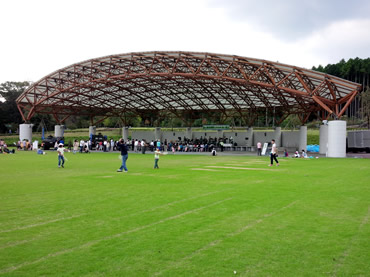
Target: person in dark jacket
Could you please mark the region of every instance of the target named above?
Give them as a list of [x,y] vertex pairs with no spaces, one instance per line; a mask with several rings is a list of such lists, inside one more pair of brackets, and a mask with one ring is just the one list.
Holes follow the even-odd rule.
[[126,166],[126,162],[128,158],[128,154],[127,147],[123,139],[120,139],[117,145],[117,147],[121,152],[122,163],[121,167],[116,171],[119,172],[123,172],[124,169],[124,172],[128,172],[128,170]]

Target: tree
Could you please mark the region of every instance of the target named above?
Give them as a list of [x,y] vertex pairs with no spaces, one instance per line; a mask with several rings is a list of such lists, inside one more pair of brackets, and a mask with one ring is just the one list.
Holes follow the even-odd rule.
[[363,103],[362,112],[365,119],[366,117],[367,122],[367,126],[369,130],[370,128],[370,88],[366,88],[368,89],[362,93],[361,97],[362,105]]
[[4,98],[6,102],[0,102],[0,132],[7,132],[9,128],[8,126],[22,123],[22,118],[19,112],[15,101],[24,91],[30,84],[29,82],[7,82],[0,84],[0,97]]

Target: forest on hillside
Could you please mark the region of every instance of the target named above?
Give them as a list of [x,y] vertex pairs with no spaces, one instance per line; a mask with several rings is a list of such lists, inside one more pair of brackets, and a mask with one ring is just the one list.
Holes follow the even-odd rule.
[[345,79],[354,82],[358,83],[362,85],[362,91],[354,100],[348,108],[345,114],[347,118],[358,119],[358,122],[364,121],[368,128],[370,125],[370,90],[369,92],[370,84],[370,58],[362,59],[358,58],[351,58],[346,61],[343,59],[335,64],[329,64],[325,66],[320,65],[316,67],[314,65],[311,70],[313,70],[325,73]]
[[312,69],[313,70],[325,73],[345,79],[354,82],[362,84],[365,91],[370,85],[370,58],[364,59],[357,58],[353,59],[352,58],[347,61],[343,59],[335,64],[329,64],[324,67],[321,64],[317,67],[313,66]]

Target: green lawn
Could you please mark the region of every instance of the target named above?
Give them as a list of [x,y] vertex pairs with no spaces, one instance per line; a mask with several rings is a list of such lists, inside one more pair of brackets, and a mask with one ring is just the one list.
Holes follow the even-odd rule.
[[31,152],[21,152],[14,155],[0,155],[0,276],[45,276],[49,275],[68,276],[370,276],[370,159],[281,159],[281,167],[268,168],[268,157],[175,155],[162,156],[159,163],[160,170],[153,170],[153,155],[130,154],[128,161],[129,173],[115,173],[120,164],[117,153],[67,154],[66,168],[57,168],[57,154],[37,155]]

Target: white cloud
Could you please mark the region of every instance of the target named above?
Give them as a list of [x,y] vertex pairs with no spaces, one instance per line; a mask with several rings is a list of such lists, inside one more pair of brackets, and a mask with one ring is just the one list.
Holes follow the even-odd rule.
[[[348,20],[342,21],[334,22],[325,28],[318,30],[310,36],[300,41],[296,44],[296,48],[301,48],[303,52],[315,57],[315,61],[314,65],[325,65],[329,63],[336,63],[342,58],[346,59],[358,57],[361,58],[366,58],[370,57],[370,37],[366,34],[370,28],[370,20]],[[314,62],[312,59],[311,63]]]
[[83,0],[48,1],[44,0],[24,1],[1,1],[0,8],[3,12],[0,22],[2,41],[0,55],[0,82],[9,81],[35,81],[60,68],[88,59],[107,55],[139,51],[170,50],[213,52],[223,54],[232,54],[281,62],[309,68],[314,65],[338,62],[340,59],[358,56],[365,57],[369,47],[369,40],[367,33],[369,26],[369,20],[351,20],[333,23],[316,30],[310,35],[295,41],[282,40],[274,34],[258,29],[253,20],[233,20],[227,11],[227,6],[213,5],[204,0],[173,1],[169,0],[148,1],[128,1],[108,0],[103,2],[96,0],[87,1]]

